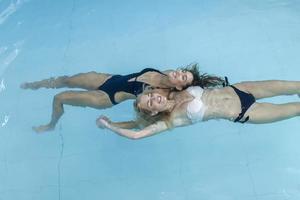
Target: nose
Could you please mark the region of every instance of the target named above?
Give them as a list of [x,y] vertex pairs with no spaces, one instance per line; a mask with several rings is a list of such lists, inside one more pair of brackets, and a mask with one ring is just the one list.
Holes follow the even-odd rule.
[[152,96],[151,100],[156,102],[159,103],[160,103],[161,97],[159,96]]
[[176,73],[176,77],[180,79],[181,79],[182,75],[183,75],[182,71],[177,71]]
[[155,96],[151,96],[150,99],[152,102],[155,102],[156,98]]

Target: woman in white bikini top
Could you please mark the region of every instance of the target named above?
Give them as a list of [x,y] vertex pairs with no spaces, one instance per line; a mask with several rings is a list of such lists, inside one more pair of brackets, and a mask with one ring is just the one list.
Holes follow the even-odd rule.
[[[136,101],[136,107],[140,118],[134,121],[113,123],[106,116],[100,116],[96,122],[99,128],[107,128],[120,135],[132,139],[137,139],[147,137],[170,129],[176,127],[189,125],[195,122],[213,119],[225,119],[236,122],[257,124],[270,123],[295,117],[300,115],[300,102],[294,102],[281,104],[265,103],[260,103],[255,100],[282,95],[289,95],[300,94],[300,81],[293,81],[271,80],[269,81],[261,81],[243,82],[221,88],[203,89],[197,86],[190,87],[183,91],[166,93],[159,91],[146,92],[139,96]],[[131,130],[142,126],[141,125],[145,126],[138,130]]]

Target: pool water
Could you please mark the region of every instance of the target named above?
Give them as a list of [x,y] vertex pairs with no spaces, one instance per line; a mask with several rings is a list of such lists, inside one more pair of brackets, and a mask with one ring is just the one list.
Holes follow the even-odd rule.
[[[238,124],[223,120],[214,120],[172,130],[156,136],[136,141],[129,140],[106,130],[97,129],[95,119],[102,114],[106,115],[114,121],[131,120],[134,116],[131,100],[109,109],[101,110],[68,106],[55,131],[37,135],[30,127],[47,123],[50,119],[53,96],[66,89],[53,90],[41,89],[36,91],[22,90],[18,87],[22,82],[38,80],[55,76],[76,74],[82,72],[95,71],[109,73],[126,74],[139,71],[145,67],[152,67],[163,70],[180,67],[193,62],[198,62],[203,72],[229,77],[230,83],[252,80],[282,79],[287,80],[300,80],[300,0],[272,0],[256,1],[248,0],[152,1],[100,1],[66,0],[62,1],[44,0],[0,0],[0,200],[106,199],[159,200],[300,200],[300,136],[299,131],[300,117],[276,123],[260,125]],[[296,95],[262,100],[267,102],[282,103],[300,100]]]

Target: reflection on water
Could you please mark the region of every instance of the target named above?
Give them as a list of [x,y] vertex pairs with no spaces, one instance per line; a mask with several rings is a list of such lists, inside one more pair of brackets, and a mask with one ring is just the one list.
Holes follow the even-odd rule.
[[4,79],[2,79],[0,85],[0,92],[4,91],[6,88],[4,84]]
[[0,25],[2,24],[12,15],[26,2],[28,1],[24,0],[18,0],[16,1],[11,1],[10,3],[4,10],[0,11]]
[[[1,127],[3,127],[7,124],[9,119],[9,115],[5,115],[3,120],[1,119],[0,123],[1,121]],[[0,92],[4,91],[6,88],[4,83],[4,79],[2,79],[0,85]],[[2,104],[1,106],[3,106]]]
[[3,127],[8,123],[10,116],[9,115],[5,115],[4,118],[3,122],[1,123],[1,127]]

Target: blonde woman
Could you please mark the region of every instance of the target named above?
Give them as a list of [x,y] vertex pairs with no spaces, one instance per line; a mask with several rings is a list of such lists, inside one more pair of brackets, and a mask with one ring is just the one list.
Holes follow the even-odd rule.
[[[176,127],[190,125],[196,122],[200,122],[215,119],[224,119],[236,122],[256,124],[271,123],[295,117],[300,115],[300,102],[296,102],[280,104],[266,103],[259,103],[255,100],[282,95],[289,95],[300,94],[300,81],[268,80],[270,81],[264,81],[242,82],[222,88],[202,88],[198,86],[192,86],[182,91],[169,91],[156,90],[139,95],[136,102],[137,113],[145,120],[140,120],[124,123],[114,123],[104,116],[99,117],[96,122],[99,128],[107,128],[120,135],[132,139],[138,139],[150,136]],[[149,124],[138,130],[130,130],[137,127],[145,122]]]

